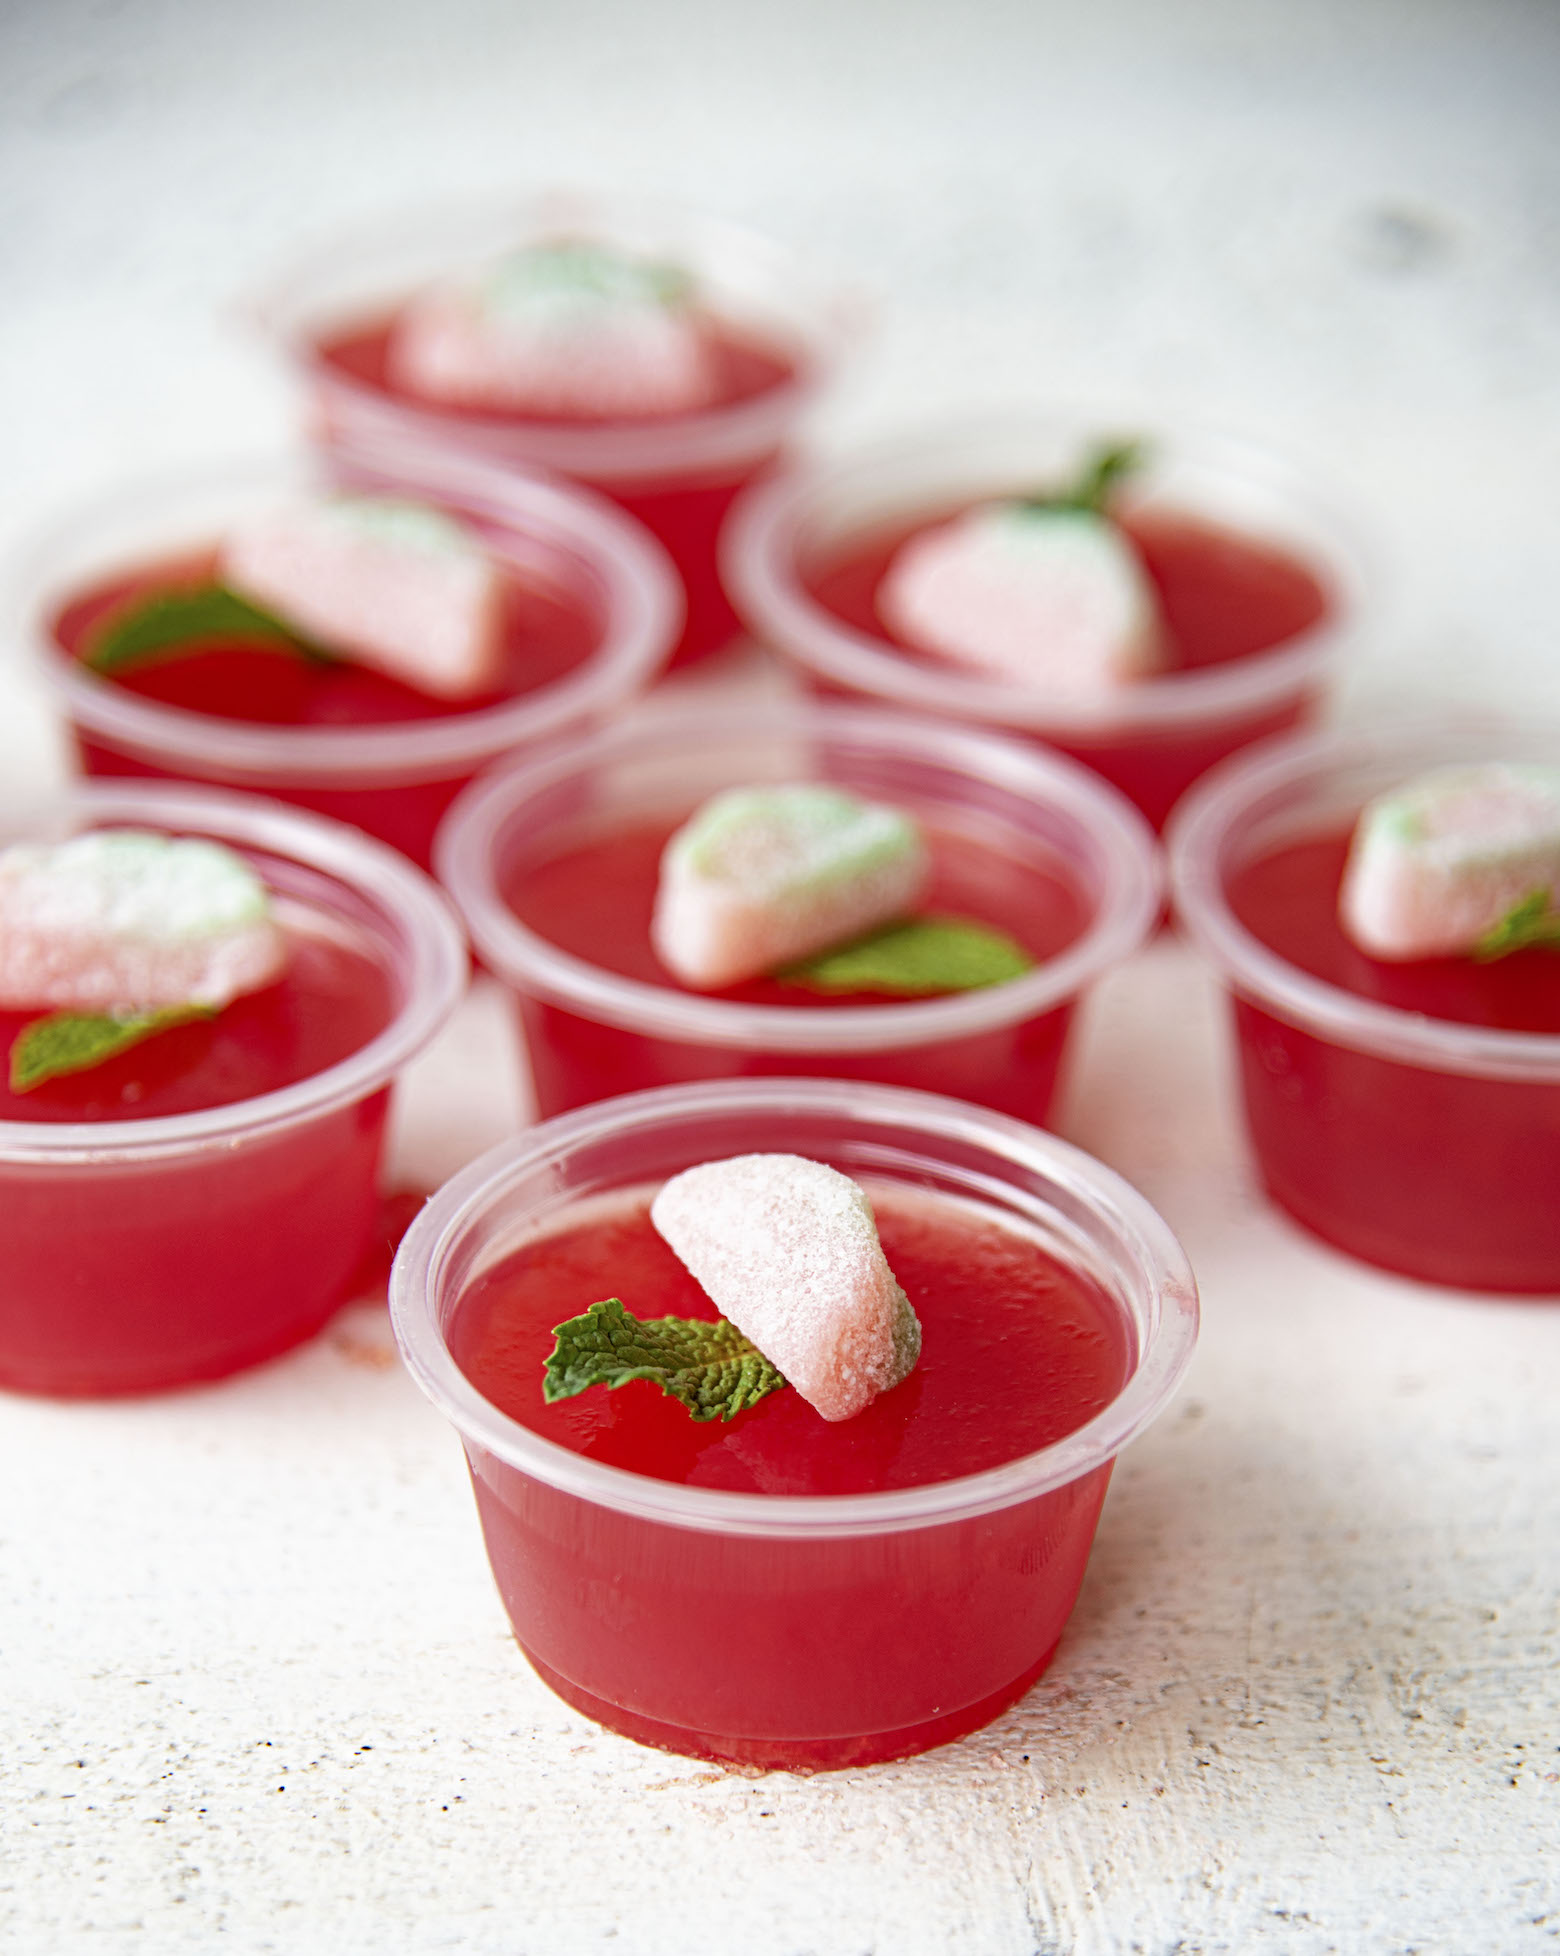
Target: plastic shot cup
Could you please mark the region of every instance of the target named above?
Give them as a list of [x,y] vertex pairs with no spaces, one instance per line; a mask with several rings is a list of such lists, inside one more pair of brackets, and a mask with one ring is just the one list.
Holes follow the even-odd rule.
[[[1434,766],[1502,759],[1554,762],[1560,729],[1470,724],[1453,727],[1382,728],[1291,738],[1229,763],[1208,777],[1178,810],[1169,835],[1175,904],[1185,931],[1213,965],[1229,995],[1247,1129],[1262,1179],[1272,1199],[1313,1233],[1357,1258],[1426,1281],[1464,1288],[1533,1293],[1560,1290],[1560,1033],[1517,1031],[1440,1017],[1400,988],[1390,1003],[1317,975],[1257,936],[1231,901],[1231,885],[1289,846],[1329,838],[1337,848],[1332,875],[1316,902],[1334,908],[1341,843],[1367,800]],[[1377,966],[1396,987],[1416,983],[1413,965]]]
[[350,961],[316,991],[298,979],[288,1011],[336,1013],[369,972],[388,1003],[362,1044],[322,1070],[273,1090],[157,1117],[0,1118],[0,1386],[53,1396],[102,1396],[148,1392],[220,1376],[280,1353],[312,1335],[332,1313],[372,1239],[384,1128],[395,1074],[441,1026],[465,988],[466,954],[458,926],[438,889],[400,856],[358,832],[257,798],[135,783],[86,784],[66,800],[5,824],[0,841],[54,841],[86,829],[128,827],[217,840],[241,854],[267,884],[288,935]]
[[215,711],[143,695],[94,672],[62,644],[58,625],[70,607],[95,591],[213,550],[229,524],[307,489],[334,488],[370,494],[406,493],[370,444],[319,464],[302,457],[229,464],[128,485],[60,517],[21,559],[15,583],[22,632],[61,702],[85,772],[98,775],[169,777],[271,795],[364,828],[426,867],[436,825],[458,790],[485,764],[611,715],[651,682],[667,658],[682,616],[675,575],[657,543],[612,506],[571,488],[453,463],[430,470],[418,492],[468,524],[516,581],[538,592],[580,653],[553,678],[493,705],[354,723],[266,723],[235,711]]
[[[1158,828],[1190,782],[1228,753],[1308,719],[1361,627],[1371,577],[1359,549],[1359,525],[1288,466],[1256,447],[1223,438],[1020,414],[925,431],[844,459],[811,461],[754,487],[734,508],[722,540],[723,573],[734,603],[754,636],[793,662],[817,691],[852,695],[1046,743],[1087,764],[1124,792]],[[1179,637],[1208,654],[1210,618],[1227,621],[1239,596],[1218,561],[1218,542],[1253,545],[1298,584],[1284,610],[1305,624],[1253,650],[1124,684],[1113,698],[1071,703],[911,651],[893,639],[872,606],[873,559],[916,530],[993,498],[1028,495],[1067,484],[1103,441],[1140,434],[1144,460],[1123,482],[1111,506],[1129,526],[1142,525],[1139,549],[1165,558],[1167,612],[1183,613]],[[832,574],[854,562],[851,598],[830,595]]]
[[[931,1095],[833,1082],[768,1080],[708,1083],[625,1097],[544,1124],[477,1161],[432,1198],[404,1239],[391,1280],[392,1319],[409,1370],[463,1438],[494,1576],[520,1646],[544,1681],[577,1710],[638,1741],[735,1764],[800,1770],[860,1765],[922,1751],[984,1725],[1019,1698],[1050,1661],[1076,1598],[1115,1454],[1162,1409],[1192,1354],[1197,1318],[1195,1283],[1179,1245],[1145,1200],[1100,1163],[1022,1123]],[[865,1494],[772,1496],[675,1483],[581,1456],[498,1410],[464,1375],[450,1348],[463,1302],[517,1249],[619,1191],[644,1190],[690,1164],[757,1148],[804,1155],[930,1204],[952,1200],[1019,1232],[1043,1254],[1094,1279],[1119,1317],[1123,1363],[1115,1397],[1059,1440],[982,1472]]]
[[[386,444],[407,487],[415,489],[442,455],[477,456],[514,471],[556,471],[608,495],[653,532],[667,548],[687,588],[687,621],[674,663],[714,650],[739,630],[715,569],[717,536],[735,494],[774,463],[859,332],[859,306],[795,254],[736,225],[649,200],[556,193],[422,210],[341,236],[282,269],[251,298],[249,310],[305,388],[315,437],[328,447],[366,437]],[[440,279],[472,270],[523,247],[562,240],[605,245],[687,271],[719,321],[769,356],[768,383],[694,411],[653,415],[555,418],[442,404],[394,386],[384,371],[383,344],[391,324],[408,300]]]
[[[515,994],[539,1110],[545,1116],[614,1094],[695,1079],[758,1074],[831,1075],[941,1091],[1042,1123],[1050,1103],[1074,1006],[1087,985],[1142,944],[1159,917],[1160,879],[1154,839],[1134,809],[1094,776],[1053,755],[962,729],[846,705],[797,704],[656,710],[476,781],[451,810],[435,845],[438,869],[486,966]],[[660,840],[713,794],[736,785],[820,780],[906,811],[922,823],[934,856],[960,849],[993,901],[985,919],[1022,936],[1027,909],[1060,883],[1080,918],[1073,938],[1021,977],[979,991],[885,1003],[753,1003],[683,990],[648,953],[648,926]],[[527,893],[554,862],[572,860],[561,899],[556,871],[545,919]],[[589,920],[570,919],[577,949],[560,945],[559,903]],[[632,877],[616,868],[622,850],[639,849]],[[623,947],[641,975],[623,975]]]

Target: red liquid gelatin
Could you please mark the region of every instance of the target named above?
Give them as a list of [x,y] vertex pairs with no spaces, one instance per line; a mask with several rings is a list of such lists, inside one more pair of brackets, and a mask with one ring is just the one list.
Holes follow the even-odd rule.
[[[1157,917],[1157,870],[1151,838],[1130,807],[1079,769],[1003,742],[846,707],[745,706],[662,713],[556,748],[550,755],[475,783],[440,831],[436,860],[487,966],[515,990],[539,1109],[546,1116],[599,1098],[685,1080],[759,1074],[829,1074],[939,1091],[1043,1122],[1051,1100],[1073,1006],[1084,985],[1140,944]],[[933,885],[924,912],[969,917],[1015,936],[1037,961],[1036,969],[1002,986],[940,998],[827,997],[763,979],[715,993],[690,992],[661,967],[648,941],[659,855],[666,838],[708,797],[732,785],[818,779],[906,810],[922,824],[933,858]]]
[[[847,308],[802,263],[776,245],[732,226],[653,204],[554,195],[531,202],[413,214],[382,230],[361,232],[283,273],[255,303],[262,327],[280,347],[307,387],[317,437],[328,449],[368,437],[395,454],[401,481],[413,492],[441,455],[475,457],[513,471],[556,471],[609,496],[660,540],[680,573],[687,595],[686,625],[672,662],[679,665],[720,647],[740,629],[716,570],[717,538],[734,497],[776,461],[836,363],[848,333]],[[712,400],[696,410],[607,416],[533,414],[431,399],[397,384],[387,354],[397,315],[413,292],[530,244],[563,239],[594,242],[689,272],[706,310],[704,333],[718,377]]]
[[[91,1070],[46,1081],[22,1095],[0,1088],[0,1386],[66,1397],[145,1392],[221,1375],[278,1353],[314,1333],[334,1309],[373,1236],[383,1135],[393,1074],[438,1028],[464,986],[464,954],[455,924],[428,881],[389,851],[350,831],[244,797],[107,785],[82,791],[62,810],[28,826],[27,837],[58,837],[87,827],[128,826],[215,838],[243,853],[271,888],[291,957],[277,983],[236,1000],[214,1018],[167,1030]],[[36,1012],[0,1012],[3,1048]]]
[[[414,1375],[462,1431],[493,1571],[520,1644],[541,1676],[575,1707],[637,1740],[730,1763],[808,1770],[901,1757],[976,1729],[1018,1698],[1050,1660],[1078,1591],[1115,1450],[1159,1409],[1191,1353],[1196,1295],[1179,1248],[1142,1199],[1089,1158],[1019,1123],[923,1094],[811,1081],[727,1082],[627,1097],[554,1122],[490,1155],[440,1193],[407,1235],[391,1286],[396,1331]],[[546,1407],[540,1379],[553,1325],[604,1295],[620,1295],[639,1314],[713,1315],[713,1307],[649,1226],[645,1204],[662,1179],[691,1163],[757,1147],[825,1159],[870,1188],[887,1254],[924,1323],[923,1359],[911,1377],[855,1419],[831,1426],[788,1389],[726,1422],[701,1423],[642,1382]]]
[[1363,587],[1354,533],[1266,456],[1237,444],[1147,436],[1143,468],[1128,478],[1113,506],[1155,589],[1171,657],[1170,670],[1126,685],[1104,702],[1070,703],[947,663],[897,641],[878,615],[877,591],[893,555],[912,536],[976,504],[1068,481],[1100,438],[1099,429],[1015,417],[998,426],[925,437],[849,463],[802,468],[758,489],[735,510],[722,552],[728,583],[753,634],[797,662],[818,691],[850,693],[1040,739],[1092,767],[1130,798],[1157,828],[1192,780],[1237,748],[1295,725],[1315,709],[1327,673],[1355,625]]
[[511,483],[452,467],[425,492],[478,533],[505,575],[506,668],[501,690],[470,701],[437,700],[355,662],[313,663],[219,639],[106,676],[82,664],[101,625],[139,595],[205,580],[219,535],[236,518],[311,488],[337,486],[375,495],[395,490],[367,450],[341,462],[334,484],[323,484],[301,467],[253,465],[148,485],[66,519],[36,551],[27,583],[34,638],[46,674],[60,693],[84,769],[92,775],[174,778],[259,790],[365,829],[426,867],[435,828],[458,791],[485,762],[603,718],[648,683],[667,655],[680,618],[674,575],[656,545],[613,511],[573,492],[537,482]]
[[1430,1282],[1475,1289],[1537,1294],[1560,1289],[1560,963],[1540,949],[1483,964],[1469,957],[1394,963],[1368,957],[1342,932],[1337,915],[1338,893],[1353,822],[1366,800],[1434,766],[1494,759],[1552,759],[1560,739],[1551,729],[1471,727],[1395,730],[1278,743],[1213,775],[1179,813],[1171,835],[1177,906],[1189,932],[1214,961],[1230,990],[1247,1126],[1264,1184],[1277,1202],[1314,1233],[1363,1260]]

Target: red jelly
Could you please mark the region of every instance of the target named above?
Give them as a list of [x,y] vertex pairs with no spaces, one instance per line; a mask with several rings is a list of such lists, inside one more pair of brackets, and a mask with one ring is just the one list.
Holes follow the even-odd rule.
[[[694,416],[651,413],[622,419],[580,415],[537,417],[508,410],[434,401],[396,385],[387,369],[386,351],[396,325],[393,319],[379,321],[321,341],[316,351],[322,400],[350,390],[377,397],[385,414],[400,413],[438,424],[440,441],[458,448],[466,441],[484,451],[483,429],[512,436],[522,450],[531,436],[545,450],[549,438],[584,427],[641,438],[659,428],[675,437],[677,422],[740,411],[766,394],[794,394],[798,380],[797,364],[781,350],[728,331],[706,330],[719,379],[713,401]],[[739,622],[723,590],[716,570],[716,540],[734,498],[778,456],[775,447],[749,458],[741,468],[690,480],[670,462],[661,473],[630,482],[593,482],[662,542],[681,576],[686,599],[686,624],[670,663],[680,665],[722,646],[739,630]]]
[[1122,685],[1116,696],[1087,705],[1048,701],[1042,693],[948,664],[897,640],[880,618],[876,594],[893,555],[909,538],[979,502],[1067,479],[1096,436],[1018,418],[997,428],[924,440],[850,464],[799,471],[746,498],[732,522],[725,563],[739,607],[754,633],[801,664],[813,684],[1027,734],[1074,756],[1111,780],[1159,827],[1186,787],[1217,760],[1308,715],[1358,602],[1352,537],[1262,457],[1232,445],[1148,440],[1145,463],[1112,504],[1157,594],[1170,663],[1163,673]]
[[[237,639],[198,639],[181,646],[177,657],[153,658],[105,676],[105,682],[166,709],[245,725],[321,729],[403,727],[492,709],[564,680],[589,658],[599,644],[599,623],[561,594],[510,575],[504,587],[504,679],[500,689],[479,698],[451,702],[421,693],[385,674],[349,660],[327,662],[296,657]],[[408,781],[391,793],[371,783],[291,792],[288,799],[379,834],[426,864],[432,835],[462,781]],[[90,668],[93,647],[104,630],[141,600],[211,582],[216,560],[208,553],[122,574],[74,595],[49,622],[53,638],[68,656]],[[78,744],[88,773],[161,775],[178,770],[131,766],[111,748],[84,736]]]
[[1126,1379],[1131,1363],[1121,1313],[1091,1279],[1059,1262],[1033,1240],[961,1208],[870,1186],[885,1256],[923,1324],[922,1356],[910,1378],[847,1422],[827,1422],[793,1390],[773,1395],[729,1421],[695,1422],[680,1404],[643,1380],[547,1406],[539,1388],[555,1325],[602,1297],[617,1296],[638,1317],[715,1318],[716,1307],[649,1223],[649,1194],[529,1244],[472,1286],[450,1331],[455,1361],[489,1401],[543,1437],[599,1461],[672,1482],[774,1495],[869,1494],[984,1471],[1062,1439],[1108,1405]]
[[[436,699],[353,661],[314,662],[238,640],[191,641],[173,655],[98,674],[88,663],[99,634],[141,596],[208,580],[214,563],[213,542],[229,522],[315,485],[296,469],[252,468],[151,486],[61,524],[33,570],[32,611],[47,674],[59,686],[84,767],[90,774],[185,779],[260,790],[361,827],[426,864],[435,827],[457,792],[483,764],[613,709],[645,684],[666,657],[680,609],[671,572],[655,546],[614,513],[540,481],[493,486],[447,476],[439,500],[483,538],[505,574],[505,666],[502,686],[487,696],[457,701]],[[388,487],[364,462],[351,477],[352,486],[376,494]]]
[[[901,718],[826,709],[693,709],[606,731],[474,786],[440,832],[439,866],[489,967],[516,991],[538,1104],[545,1115],[617,1093],[688,1079],[762,1073],[825,1074],[919,1086],[1043,1121],[1050,1103],[1073,1006],[1083,983],[1138,945],[1155,920],[1157,879],[1150,838],[1130,809],[1080,771],[1025,750]],[[826,996],[764,978],[714,994],[687,991],[658,963],[648,937],[661,846],[707,796],[732,785],[811,775],[907,811],[921,823],[932,852],[935,879],[924,912],[965,917],[1008,932],[1037,960],[1033,972],[985,991],[896,1002],[876,995]]]
[[[847,332],[846,307],[805,265],[772,243],[717,221],[636,201],[552,196],[533,203],[405,215],[392,226],[350,237],[280,277],[259,304],[262,320],[306,383],[320,439],[333,449],[371,438],[395,456],[399,479],[413,491],[442,456],[477,457],[515,471],[555,470],[610,497],[663,542],[687,589],[687,621],[675,661],[698,657],[730,639],[739,626],[716,572],[716,538],[735,495],[775,462],[835,364]],[[623,416],[540,416],[432,400],[395,384],[386,356],[398,298],[532,244],[575,240],[680,268],[691,277],[717,367],[715,398],[694,411]]]
[[[234,636],[185,640],[175,656],[152,657],[111,672],[112,683],[144,699],[219,718],[279,726],[339,727],[401,724],[477,711],[546,687],[577,669],[590,655],[599,637],[596,621],[557,592],[508,574],[503,581],[503,668],[500,686],[481,696],[453,701],[421,692],[380,671],[348,659],[325,660],[292,656]],[[219,579],[215,556],[209,552],[116,576],[74,596],[50,621],[53,635],[66,654],[90,666],[95,645],[116,622],[146,600],[201,587]]]
[[1272,1197],[1318,1236],[1367,1261],[1428,1281],[1469,1288],[1534,1293],[1560,1290],[1560,980],[1560,959],[1537,948],[1486,964],[1465,956],[1399,963],[1369,958],[1341,931],[1336,905],[1354,815],[1365,800],[1439,764],[1500,758],[1541,759],[1557,750],[1545,729],[1393,731],[1284,743],[1212,777],[1178,817],[1173,840],[1178,906],[1190,931],[1214,959],[1231,991],[1246,1118],[1260,1173]]
[[[922,1750],[986,1723],[1020,1695],[1049,1662],[1077,1593],[1115,1449],[1157,1409],[1189,1354],[1196,1309],[1188,1271],[1161,1222],[1109,1172],[1035,1130],[929,1096],[819,1082],[726,1082],[629,1097],[547,1124],[478,1165],[437,1196],[406,1237],[391,1288],[397,1332],[414,1373],[463,1431],[492,1568],[521,1646],[544,1679],[576,1708],[645,1743],[733,1762],[798,1769],[861,1764]],[[923,1320],[923,1356],[914,1374],[856,1418],[830,1426],[788,1387],[727,1422],[702,1424],[642,1381],[546,1407],[540,1380],[555,1323],[612,1294],[641,1314],[711,1315],[710,1302],[653,1232],[645,1212],[649,1191],[678,1167],[755,1147],[828,1159],[870,1188],[889,1260]],[[965,1175],[981,1180],[978,1201],[957,1192]],[[650,1168],[656,1181],[611,1189]],[[894,1160],[886,1180],[866,1164]]]
[[[644,984],[670,988],[694,997],[801,1012],[831,1011],[896,1002],[882,993],[828,994],[765,976],[714,992],[689,993],[662,965],[650,945],[650,925],[661,853],[677,824],[666,819],[574,845],[520,866],[503,880],[503,897],[519,922],[567,954]],[[1019,942],[1037,964],[1055,957],[1084,934],[1091,906],[1063,862],[1005,860],[966,836],[930,832],[933,878],[922,913],[962,917],[1001,930]],[[913,1049],[875,1062],[874,1076],[981,1101],[1036,1118],[1049,1103],[1071,1008],[963,1051]],[[660,1082],[653,1064],[635,1067],[628,1046],[557,1011],[534,1006],[523,1013],[539,1103],[549,1112]]]
[[[55,1395],[99,1395],[152,1390],[222,1374],[278,1353],[313,1333],[335,1307],[374,1233],[379,1161],[393,1073],[434,1031],[459,995],[464,963],[458,936],[427,879],[362,836],[245,799],[105,785],[80,798],[91,821],[211,836],[243,851],[272,888],[291,955],[280,980],[206,1019],[166,1030],[92,1069],[47,1080],[22,1094],[0,1089],[0,1385]],[[35,1013],[0,1013],[0,1043],[7,1053],[16,1031]]]

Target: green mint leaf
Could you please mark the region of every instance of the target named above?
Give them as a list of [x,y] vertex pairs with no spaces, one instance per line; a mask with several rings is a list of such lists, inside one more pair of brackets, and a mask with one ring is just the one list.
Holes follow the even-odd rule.
[[1000,932],[964,919],[929,917],[892,923],[854,941],[785,967],[775,975],[784,983],[829,993],[874,992],[920,996],[953,993],[1004,983],[1032,969],[1034,961],[1014,939]]
[[24,1093],[53,1077],[88,1070],[165,1029],[216,1015],[209,1007],[179,1006],[137,1015],[82,1015],[62,1011],[30,1021],[18,1031],[10,1050],[9,1084],[13,1093]]
[[246,640],[258,647],[327,662],[331,656],[303,639],[278,618],[217,583],[153,593],[138,600],[110,620],[97,632],[83,661],[96,672],[112,674],[154,659],[165,658],[198,649],[200,642],[214,638]]
[[1146,445],[1137,438],[1100,445],[1087,458],[1074,482],[1061,490],[1031,495],[1022,499],[1020,507],[1035,511],[1083,511],[1103,515],[1118,484],[1126,476],[1142,467],[1147,455]]
[[787,1384],[780,1373],[735,1326],[724,1318],[705,1322],[669,1316],[650,1320],[637,1320],[616,1297],[592,1304],[586,1312],[555,1327],[556,1346],[546,1362],[542,1395],[549,1404],[575,1395],[596,1384],[615,1387],[635,1379],[647,1379],[687,1407],[695,1420],[727,1419]]
[[1560,948],[1560,912],[1552,908],[1548,889],[1540,888],[1530,893],[1519,902],[1473,946],[1472,956],[1480,962],[1494,961],[1524,948],[1537,947]]

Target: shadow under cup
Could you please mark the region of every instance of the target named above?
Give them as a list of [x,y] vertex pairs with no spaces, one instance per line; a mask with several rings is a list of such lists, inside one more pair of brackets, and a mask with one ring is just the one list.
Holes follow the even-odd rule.
[[[544,1680],[574,1707],[627,1736],[680,1753],[769,1768],[836,1768],[909,1755],[976,1729],[1019,1698],[1050,1660],[1077,1595],[1115,1453],[1160,1411],[1189,1359],[1196,1332],[1196,1290],[1182,1251],[1154,1210],[1108,1169],[1027,1125],[928,1095],[820,1081],[745,1081],[686,1087],[627,1097],[550,1122],[478,1161],[436,1196],[407,1234],[392,1277],[392,1317],[409,1369],[463,1437],[492,1570],[520,1646]],[[1117,1397],[1057,1443],[980,1474],[872,1495],[778,1497],[713,1490],[644,1477],[561,1448],[495,1409],[457,1369],[448,1340],[463,1298],[489,1269],[596,1197],[653,1184],[693,1164],[755,1147],[821,1159],[853,1176],[973,1204],[1094,1280],[1120,1312],[1128,1368]]]

